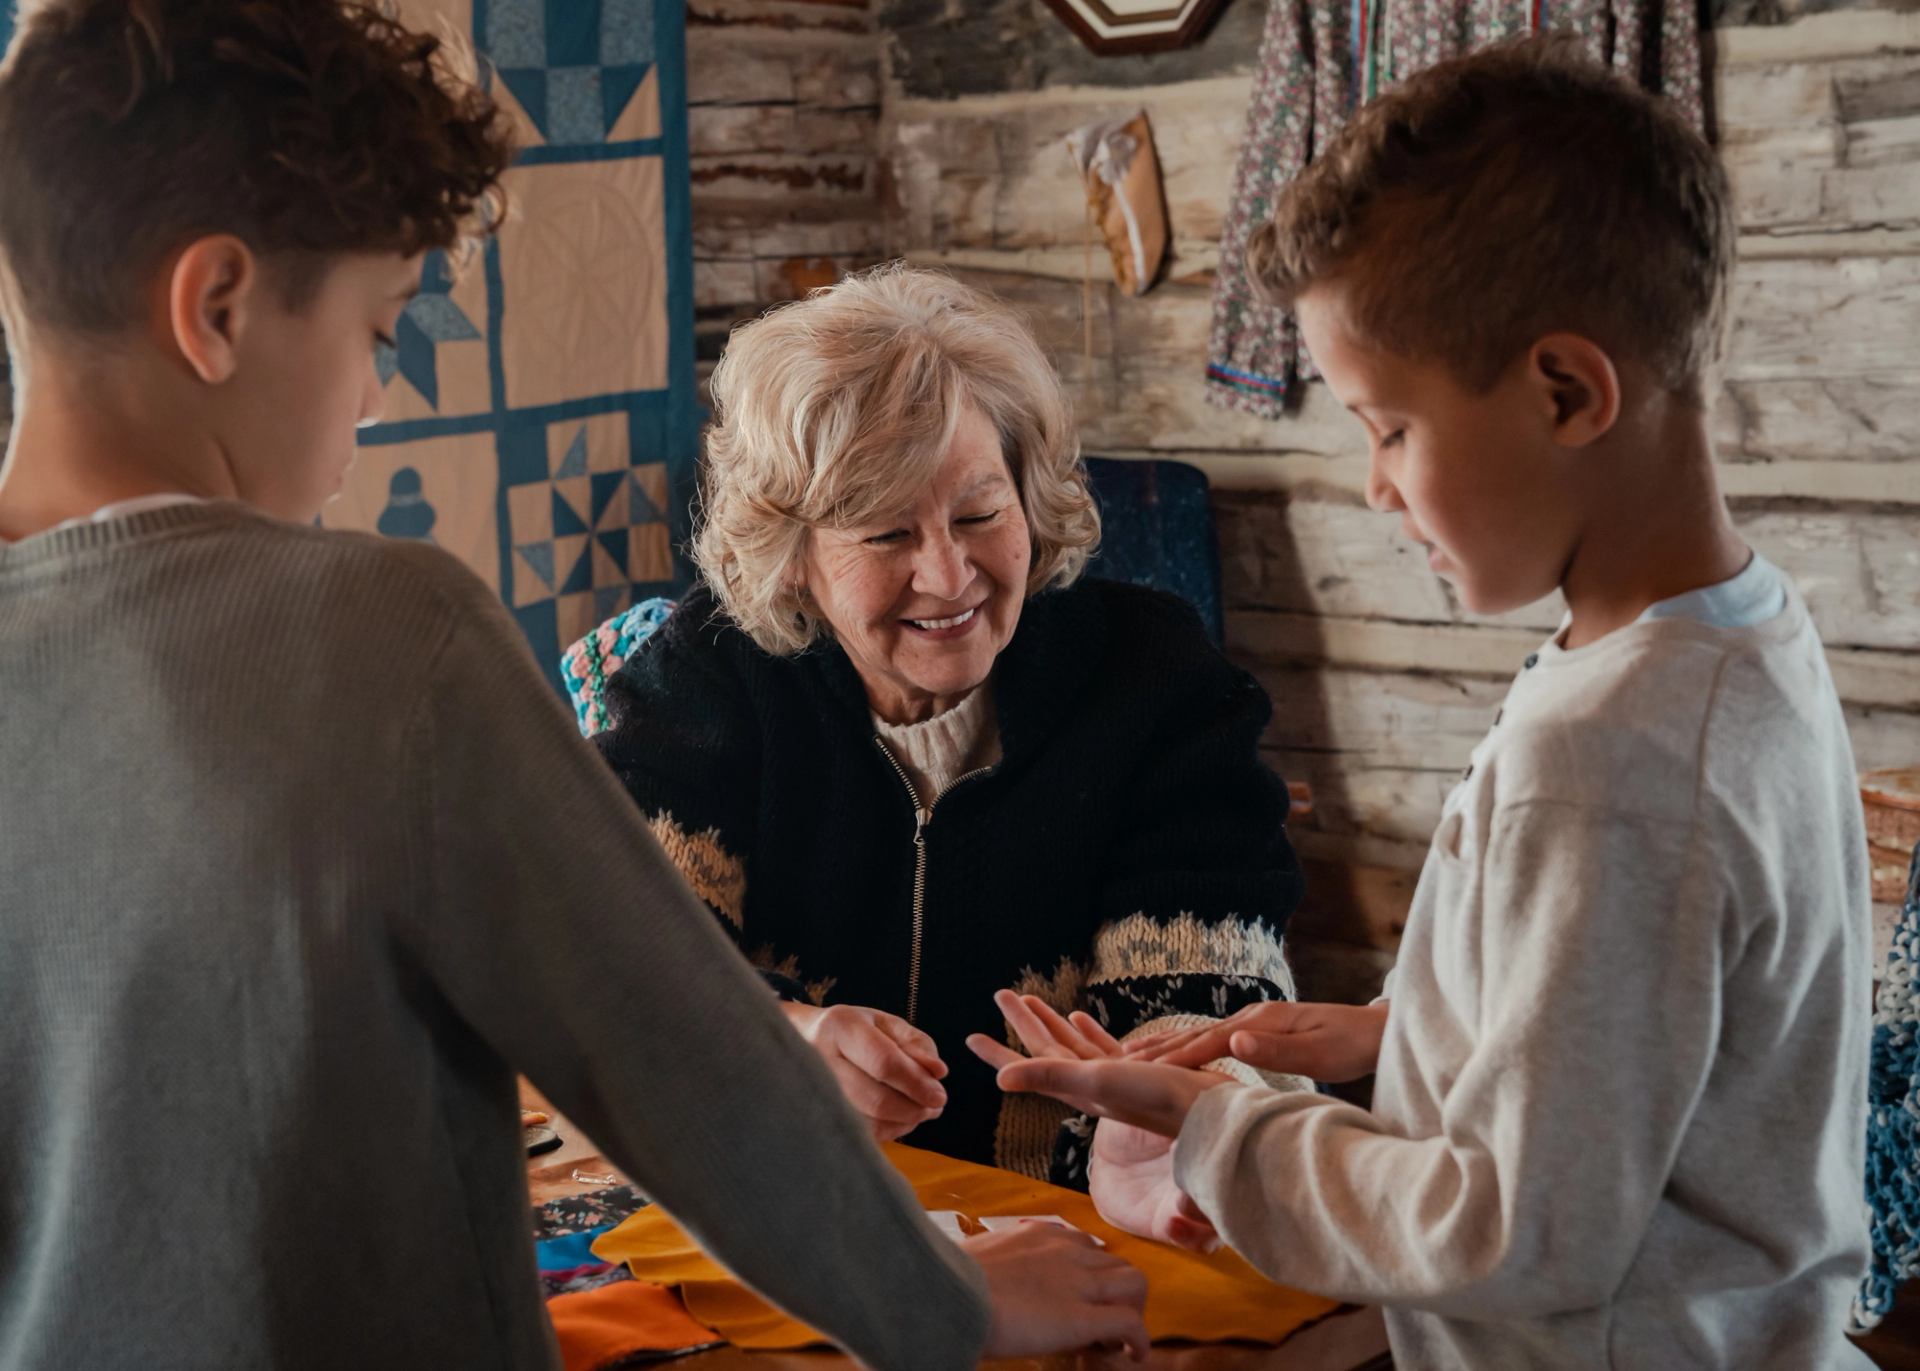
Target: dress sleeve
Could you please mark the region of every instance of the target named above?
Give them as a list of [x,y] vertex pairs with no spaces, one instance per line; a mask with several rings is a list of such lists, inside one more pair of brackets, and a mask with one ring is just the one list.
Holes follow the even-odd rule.
[[1214,293],[1206,382],[1210,402],[1270,418],[1281,418],[1301,378],[1298,330],[1287,311],[1255,298],[1245,267],[1250,235],[1270,218],[1279,193],[1308,164],[1316,114],[1309,9],[1297,0],[1274,0],[1268,15],[1256,68],[1255,84],[1223,229]]

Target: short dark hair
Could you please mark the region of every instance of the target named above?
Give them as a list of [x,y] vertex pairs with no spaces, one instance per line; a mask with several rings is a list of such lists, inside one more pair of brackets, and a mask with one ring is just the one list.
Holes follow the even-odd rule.
[[1715,153],[1671,106],[1594,63],[1565,35],[1514,40],[1418,73],[1357,112],[1319,158],[1291,183],[1249,246],[1248,275],[1266,298],[1288,305],[1316,284],[1338,282],[1361,335],[1394,352],[1442,362],[1473,389],[1484,390],[1537,336],[1565,328],[1648,366],[1669,391],[1694,395],[1719,350],[1737,234],[1727,180]]
[[292,303],[312,292],[332,254],[389,251],[404,256],[455,245],[502,213],[500,178],[513,157],[506,123],[489,96],[462,72],[462,54],[438,37],[412,32],[369,3],[299,0],[25,0],[17,36],[0,69],[0,250],[24,319],[63,331],[98,332],[122,329],[136,316],[142,285],[168,253],[202,235],[232,232],[264,259],[278,262]]

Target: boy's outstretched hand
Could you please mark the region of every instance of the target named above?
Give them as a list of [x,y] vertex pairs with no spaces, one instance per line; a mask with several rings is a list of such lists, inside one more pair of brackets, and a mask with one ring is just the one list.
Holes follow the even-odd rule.
[[1388,1015],[1387,1003],[1365,1006],[1274,1001],[1252,1005],[1223,1020],[1146,1039],[1121,1050],[1126,1060],[1194,1067],[1228,1055],[1260,1070],[1301,1076],[1320,1082],[1341,1083],[1358,1079],[1375,1071]]
[[1048,1094],[1101,1119],[1094,1134],[1089,1175],[1091,1195],[1104,1219],[1127,1231],[1194,1251],[1212,1251],[1220,1242],[1212,1223],[1173,1180],[1172,1144],[1194,1101],[1206,1090],[1228,1082],[1223,1076],[1165,1063],[1124,1060],[1121,1046],[1092,1017],[1077,1013],[1067,1020],[1038,998],[1001,991],[994,1000],[1034,1056],[1024,1057],[982,1033],[969,1036],[967,1046],[996,1070],[1002,1090]]

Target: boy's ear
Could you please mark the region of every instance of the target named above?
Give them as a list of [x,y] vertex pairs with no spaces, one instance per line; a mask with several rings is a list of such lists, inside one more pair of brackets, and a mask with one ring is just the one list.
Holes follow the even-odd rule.
[[1582,448],[1609,433],[1621,413],[1621,387],[1618,371],[1606,351],[1585,337],[1570,332],[1545,335],[1532,346],[1527,357],[1528,378],[1550,420],[1555,440],[1565,446]]
[[230,378],[237,367],[239,343],[250,323],[260,287],[259,262],[244,242],[231,235],[214,235],[194,241],[176,256],[167,282],[166,323],[173,344],[190,369],[206,384],[219,384]]

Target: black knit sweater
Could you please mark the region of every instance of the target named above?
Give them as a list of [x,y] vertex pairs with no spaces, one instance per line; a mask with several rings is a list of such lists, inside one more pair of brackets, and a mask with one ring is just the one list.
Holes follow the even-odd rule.
[[[1030,599],[992,677],[1003,760],[948,787],[922,825],[909,785],[875,735],[863,686],[845,652],[829,641],[787,659],[762,652],[699,587],[607,686],[611,725],[596,740],[682,871],[783,996],[870,1006],[911,1020],[935,1039],[950,1069],[947,1109],[903,1141],[959,1157],[1084,1186],[1084,1121],[1037,1097],[1002,1098],[989,1071],[962,1044],[969,1031],[1005,1032],[990,995],[1005,986],[1041,994],[1060,1008],[1085,1007],[1119,1037],[1168,1016],[1222,1016],[1248,1003],[1292,993],[1279,941],[1302,887],[1285,828],[1287,790],[1256,753],[1271,708],[1260,686],[1211,647],[1193,610],[1173,596],[1120,583],[1086,580]],[[916,918],[916,868],[924,880]]]

